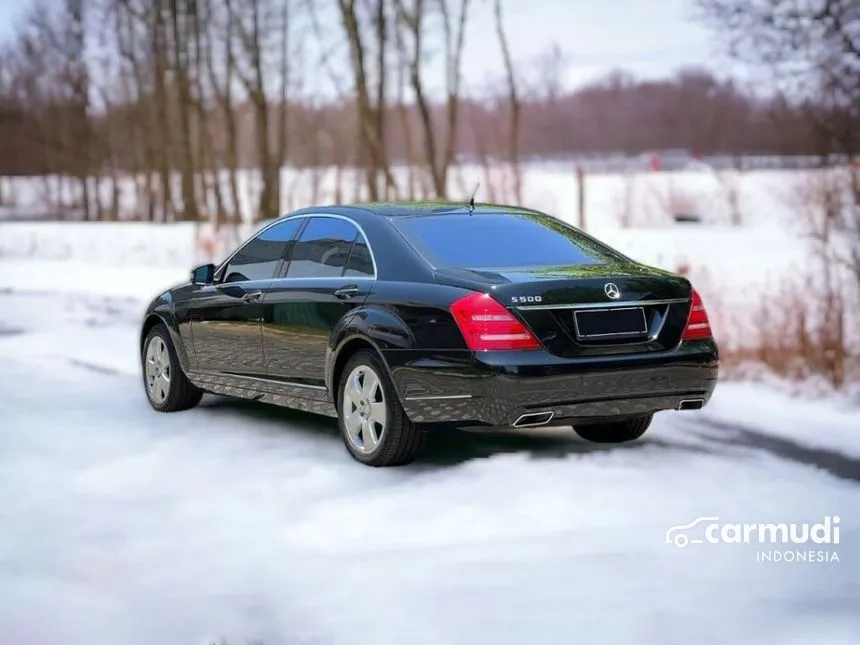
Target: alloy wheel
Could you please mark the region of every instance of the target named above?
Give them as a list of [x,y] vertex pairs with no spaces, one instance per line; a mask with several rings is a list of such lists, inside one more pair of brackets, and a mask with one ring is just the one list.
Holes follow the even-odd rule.
[[373,453],[378,447],[384,436],[387,419],[387,409],[381,380],[372,367],[365,365],[358,365],[350,373],[344,383],[342,402],[342,415],[349,443],[358,451],[365,454]]
[[160,406],[167,398],[170,391],[171,368],[169,351],[163,339],[156,334],[150,340],[147,346],[145,357],[145,369],[147,393],[152,402]]

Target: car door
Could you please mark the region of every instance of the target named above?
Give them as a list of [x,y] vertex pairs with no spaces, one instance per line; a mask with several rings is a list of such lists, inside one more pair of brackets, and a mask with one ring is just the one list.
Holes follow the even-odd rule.
[[376,275],[372,253],[365,235],[352,221],[342,217],[323,215],[310,217],[281,272],[283,277],[276,278],[264,288],[263,307],[263,346],[270,391],[285,396],[322,400],[326,399],[325,376],[326,351],[333,327],[352,309],[363,303],[369,293]]
[[261,340],[262,298],[265,287],[273,280],[281,266],[289,243],[293,240],[302,224],[303,220],[285,220],[266,228],[240,248],[216,273],[214,284],[203,286],[195,296],[189,312],[194,349],[199,370],[206,373],[238,377],[236,385],[241,386],[241,377],[266,378]]

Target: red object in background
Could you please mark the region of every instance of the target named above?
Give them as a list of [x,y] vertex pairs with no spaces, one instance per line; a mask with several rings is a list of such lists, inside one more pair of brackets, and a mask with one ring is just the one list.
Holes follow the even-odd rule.
[[678,263],[677,271],[676,271],[679,275],[686,276],[689,274],[690,266],[686,263],[680,263],[679,265]]
[[458,300],[451,305],[450,309],[468,347],[473,351],[538,349],[540,345],[537,340],[513,314],[488,294],[474,293]]
[[651,171],[657,171],[661,170],[662,166],[661,160],[659,156],[655,154],[651,156],[649,163],[649,167]]

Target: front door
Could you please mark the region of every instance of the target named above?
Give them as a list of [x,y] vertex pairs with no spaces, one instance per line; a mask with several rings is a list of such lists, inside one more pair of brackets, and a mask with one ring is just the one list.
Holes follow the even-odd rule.
[[207,285],[201,288],[200,292],[194,299],[189,312],[194,349],[199,370],[210,374],[219,373],[248,376],[261,376],[264,371],[260,338],[261,305],[260,299],[263,289],[272,279],[250,280],[226,284]]
[[333,216],[315,216],[310,218],[282,271],[283,276],[271,281],[264,289],[263,304],[263,349],[271,392],[289,396],[321,400],[326,400],[325,374],[326,354],[333,327],[352,310],[364,302],[375,280],[375,271],[366,239],[351,221]]
[[203,286],[193,301],[189,313],[194,350],[199,371],[237,377],[266,378],[261,341],[262,296],[280,268],[289,243],[297,232],[302,220],[286,220],[264,230],[250,240],[217,271],[215,284]]

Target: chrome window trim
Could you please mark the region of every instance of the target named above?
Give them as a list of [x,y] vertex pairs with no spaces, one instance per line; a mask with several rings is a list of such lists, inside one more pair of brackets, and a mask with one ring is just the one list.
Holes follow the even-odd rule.
[[204,291],[211,291],[223,287],[242,286],[246,286],[250,283],[255,283],[259,284],[263,287],[268,286],[274,278],[263,278],[261,279],[237,280],[229,283],[219,282],[208,284],[196,283],[203,288]]
[[[378,280],[378,268],[373,249],[368,237],[362,226],[352,218],[338,214],[319,212],[321,213],[303,213],[295,215],[289,215],[279,218],[256,232],[244,242],[226,259],[217,267],[214,273],[216,275],[246,246],[272,227],[287,221],[312,218],[316,217],[342,220],[351,224],[356,228],[363,239],[368,249],[373,267],[373,276],[329,276],[288,278],[287,276],[278,277],[272,276],[268,280],[318,280],[335,279],[340,281],[344,279],[357,280]],[[300,234],[304,231],[300,229]]]
[[287,281],[291,284],[295,283],[299,284],[303,282],[321,282],[330,281],[340,284],[346,281],[353,282],[374,282],[377,278],[369,276],[348,276],[331,276],[309,277],[305,276],[299,277],[284,277],[270,279],[270,286],[278,284]]
[[690,298],[675,298],[671,299],[644,300],[630,301],[619,301],[600,303],[596,302],[592,303],[561,304],[553,305],[531,305],[515,306],[514,308],[518,310],[564,310],[597,309],[627,307],[636,307],[652,305],[662,305],[686,303],[690,302]]

